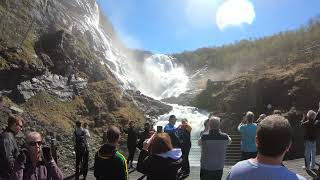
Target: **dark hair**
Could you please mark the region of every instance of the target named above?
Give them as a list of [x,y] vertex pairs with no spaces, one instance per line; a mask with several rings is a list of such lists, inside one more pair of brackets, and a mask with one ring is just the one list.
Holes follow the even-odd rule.
[[174,115],[170,115],[169,120],[174,119],[176,119],[176,116]]
[[129,121],[129,124],[133,124],[135,122],[133,121]]
[[76,123],[75,123],[77,127],[81,127],[81,121],[76,121]]
[[112,127],[109,127],[106,133],[106,140],[110,143],[114,143],[118,141],[120,137],[120,133],[121,133],[118,127],[114,126],[110,126]]
[[257,148],[259,154],[272,157],[277,157],[283,154],[290,144],[292,139],[292,130],[290,124],[288,120],[282,116],[278,115],[270,115],[261,121],[257,128],[257,134],[258,144]]
[[8,127],[11,127],[16,124],[20,122],[24,123],[23,119],[21,117],[13,115],[10,115],[8,118],[8,122],[7,120],[8,124]]
[[167,152],[173,149],[173,148],[170,137],[167,133],[157,133],[159,134],[155,134],[151,142],[150,141],[149,152],[152,154],[159,154]]

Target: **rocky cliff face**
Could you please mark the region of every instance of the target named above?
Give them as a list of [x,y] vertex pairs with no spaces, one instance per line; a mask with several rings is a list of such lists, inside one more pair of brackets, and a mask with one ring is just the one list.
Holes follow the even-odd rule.
[[278,66],[274,67],[270,66],[266,69],[253,71],[232,80],[224,82],[213,82],[209,80],[207,84],[207,89],[197,96],[195,103],[198,107],[204,108],[214,112],[232,112],[240,114],[250,109],[258,113],[263,113],[268,111],[267,107],[268,103],[272,105],[272,109],[277,109],[287,111],[294,107],[299,110],[313,109],[317,107],[319,97],[320,86],[319,82],[320,69],[319,71],[320,64],[318,60],[310,62],[291,64],[281,67]]
[[[221,116],[223,120],[222,128],[231,133],[236,133],[236,127],[240,122],[244,113],[249,110],[254,112],[257,119],[260,113],[271,114],[274,109],[281,110],[282,114],[289,120],[294,130],[294,143],[289,154],[288,158],[303,157],[303,130],[300,126],[300,122],[302,118],[302,114],[310,109],[317,110],[320,97],[320,61],[317,59],[310,61],[288,64],[281,67],[271,65],[247,73],[230,81],[216,82],[208,80],[207,88],[194,98],[191,104],[204,109],[211,111],[214,115]],[[271,109],[266,108],[271,103]]]
[[[71,138],[70,139],[75,120],[87,121],[93,135],[92,144],[92,156],[100,141],[101,135],[108,125],[114,124],[123,127],[131,120],[136,121],[138,126],[145,122],[146,116],[154,117],[169,111],[171,107],[140,94],[130,93],[124,90],[133,87],[126,78],[126,55],[114,45],[119,43],[112,26],[100,11],[97,2],[93,0],[41,0],[37,1],[27,0],[0,0],[0,94],[5,96],[7,106],[11,104],[24,110],[23,115],[26,119],[26,127],[24,132],[31,130],[40,131],[44,137],[51,132],[59,133],[61,141],[60,156],[61,161],[60,165],[67,172],[72,172],[74,159]],[[6,116],[2,116],[0,120],[2,128],[6,122]]]

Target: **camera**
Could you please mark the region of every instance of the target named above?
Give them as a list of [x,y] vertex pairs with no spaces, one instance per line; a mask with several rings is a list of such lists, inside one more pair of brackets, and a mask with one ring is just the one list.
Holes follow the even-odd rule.
[[157,126],[157,133],[162,133],[163,131],[163,127],[161,126]]
[[42,149],[42,154],[44,159],[48,161],[52,160],[52,157],[51,150],[50,146],[43,146]]

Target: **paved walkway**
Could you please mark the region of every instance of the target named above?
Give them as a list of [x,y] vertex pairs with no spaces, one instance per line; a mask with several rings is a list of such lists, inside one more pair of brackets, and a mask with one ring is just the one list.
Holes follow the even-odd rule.
[[[284,163],[288,168],[289,169],[296,173],[297,173],[303,176],[309,180],[313,180],[312,176],[315,176],[315,173],[311,171],[308,171],[308,172],[302,169],[302,167],[304,164],[304,160],[305,159],[301,158],[299,159],[298,159],[286,161]],[[191,172],[189,177],[184,180],[196,180],[200,179],[199,177],[200,167],[196,166],[198,167],[191,167]],[[129,170],[129,180],[137,180],[140,176],[141,178],[142,174],[136,171]],[[227,166],[224,168],[223,179],[222,177],[223,180],[227,178],[226,177],[231,167],[232,166]],[[87,178],[89,180],[94,180],[93,171],[90,171]],[[317,156],[317,160],[318,158],[319,160],[320,156]]]

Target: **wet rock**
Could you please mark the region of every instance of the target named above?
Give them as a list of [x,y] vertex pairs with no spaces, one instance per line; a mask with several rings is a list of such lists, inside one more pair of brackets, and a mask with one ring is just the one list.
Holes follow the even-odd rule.
[[128,95],[129,100],[131,98],[132,100],[140,110],[150,117],[153,118],[155,118],[159,116],[160,115],[165,114],[171,111],[172,109],[172,107],[160,101],[144,95],[139,91],[129,90],[125,91]]
[[[25,101],[30,98],[36,94],[40,92],[44,92],[44,91],[50,94],[58,97],[63,100],[70,100],[75,96],[77,92],[82,90],[82,89],[86,88],[87,84],[87,81],[81,78],[76,79],[72,78],[70,85],[67,85],[67,78],[59,75],[53,74],[49,73],[51,72],[47,72],[44,75],[32,78],[30,81],[25,81],[21,83],[17,86],[18,93],[20,94],[24,101]],[[77,91],[73,90],[75,87]]]

